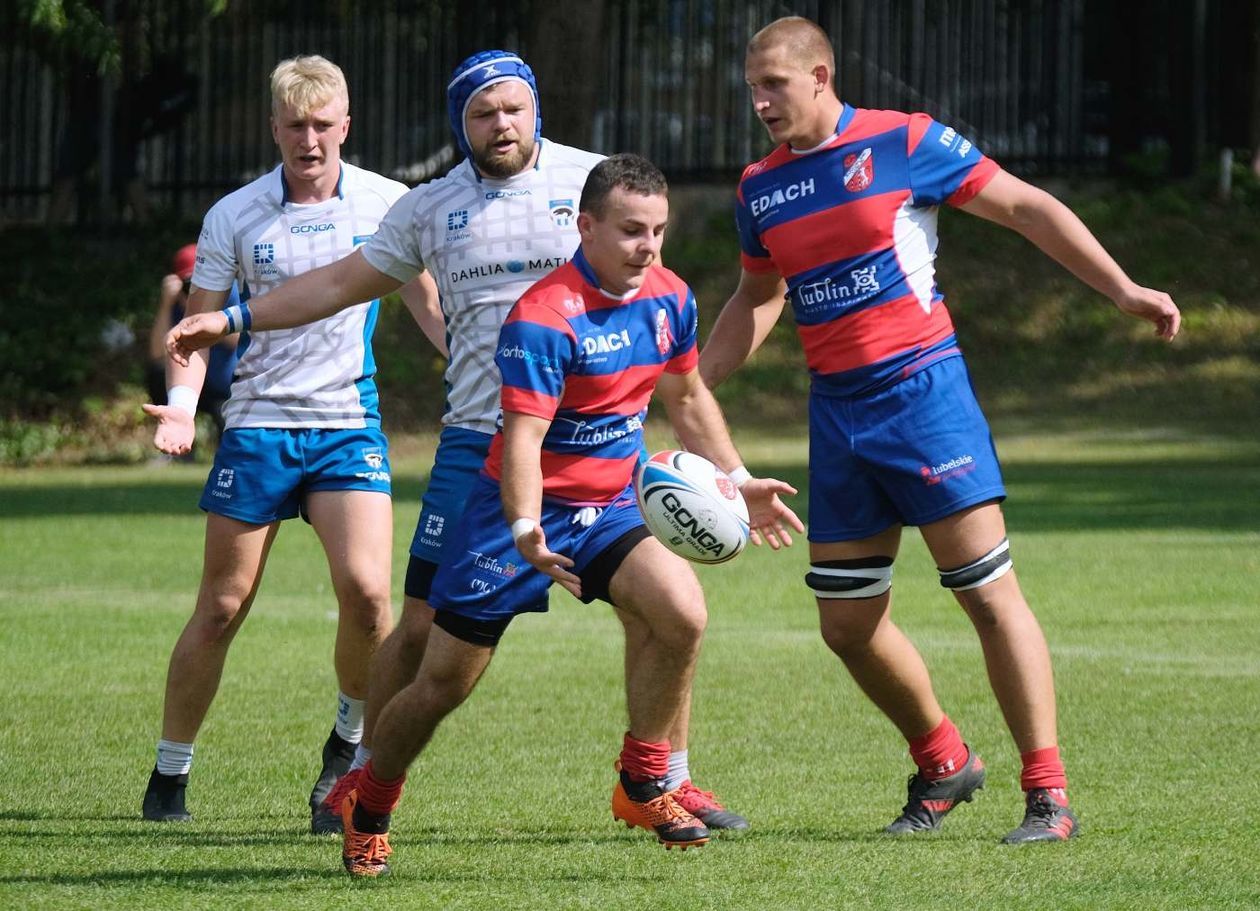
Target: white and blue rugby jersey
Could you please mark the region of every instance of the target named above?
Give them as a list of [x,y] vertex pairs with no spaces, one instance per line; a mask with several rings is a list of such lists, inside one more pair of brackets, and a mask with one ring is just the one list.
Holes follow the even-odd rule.
[[[239,280],[243,298],[264,294],[291,278],[343,258],[374,234],[391,205],[408,191],[405,185],[343,162],[336,196],[315,204],[289,203],[281,166],[218,201],[207,214],[198,242],[193,284],[209,290],[225,290]],[[371,339],[380,302],[369,300],[317,322],[296,328],[243,333],[231,396],[223,410],[227,428],[358,428],[380,424]]]
[[542,139],[536,166],[505,180],[480,177],[467,159],[445,176],[413,189],[391,210],[362,254],[373,267],[405,283],[428,267],[440,291],[451,356],[447,372],[448,406],[443,423],[487,433],[497,430],[501,377],[494,359],[500,328],[513,303],[536,281],[571,258],[580,242],[576,224],[578,203],[588,172],[604,157]]

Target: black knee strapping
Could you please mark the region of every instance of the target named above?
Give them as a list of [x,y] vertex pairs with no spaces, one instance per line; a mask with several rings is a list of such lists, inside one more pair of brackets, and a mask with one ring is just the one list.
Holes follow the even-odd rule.
[[818,599],[864,599],[882,595],[891,588],[893,557],[870,557],[860,559],[823,561],[811,563],[811,570],[804,579]]
[[996,547],[982,557],[963,566],[948,570],[939,569],[941,585],[954,591],[963,591],[977,588],[996,580],[1010,571],[1014,567],[1009,551],[1009,541],[1005,536]]

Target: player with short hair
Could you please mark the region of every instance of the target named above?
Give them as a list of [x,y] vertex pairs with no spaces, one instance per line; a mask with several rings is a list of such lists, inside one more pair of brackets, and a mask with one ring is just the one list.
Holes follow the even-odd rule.
[[[301,328],[265,331],[251,325],[247,300],[316,267],[344,258],[374,234],[390,206],[406,192],[406,186],[340,160],[350,121],[348,91],[342,70],[321,56],[303,56],[282,61],[271,74],[272,132],[283,161],[277,168],[217,202],[208,213],[198,242],[188,310],[218,312],[242,338],[232,393],[224,408],[225,428],[200,504],[207,513],[204,569],[195,609],[173,650],[168,671],[162,731],[142,810],[146,820],[186,820],[185,791],[195,739],[218,689],[228,648],[254,602],[270,549],[282,521],[301,514],[311,524],[325,549],[339,608],[334,664],[340,687],[335,725],[324,746],[321,772],[310,801],[315,808],[349,764],[360,736],[370,657],[391,628],[392,515],[388,445],[380,425],[371,341],[380,303],[368,294],[340,313]],[[189,451],[195,435],[193,414],[207,366],[204,354],[168,363],[169,405],[146,409],[158,420],[154,446],[171,456]],[[235,281],[240,285],[242,303],[220,312]]]
[[582,194],[577,222],[582,244],[571,260],[531,287],[512,308],[499,334],[495,359],[502,376],[502,423],[432,583],[433,626],[417,677],[384,706],[374,732],[373,754],[343,805],[343,866],[354,876],[377,876],[388,872],[390,814],[400,798],[406,771],[441,721],[469,697],[510,621],[521,612],[547,611],[549,586],[556,581],[584,602],[608,601],[637,647],[626,654],[626,697],[629,722],[619,760],[612,807],[615,817],[653,832],[666,847],[704,845],[710,831],[663,787],[671,749],[668,737],[687,697],[706,619],[703,592],[690,566],[649,534],[636,504],[631,478],[638,461],[648,400],[656,389],[684,446],[711,459],[738,480],[749,509],[755,544],[764,538],[775,548],[792,543],[786,524],[803,531],[799,519],[777,497],[794,489],[779,480],[749,478],[729,437],[721,412],[696,370],[696,303],[687,285],[658,262],[668,214],[666,180],[650,161],[623,153],[593,167]]
[[736,209],[743,269],[739,285],[721,313],[700,360],[705,381],[714,388],[760,345],[790,299],[812,379],[810,398],[810,586],[817,599],[823,637],[867,695],[906,738],[919,771],[910,780],[907,805],[887,831],[898,834],[930,831],[984,783],[984,765],[941,709],[920,654],[889,617],[892,570],[904,525],[917,525],[938,566],[941,584],[955,594],[979,634],[993,690],[1023,760],[1024,820],[1003,839],[1008,843],[1065,840],[1078,832],[1058,745],[1054,689],[1047,643],[1016,582],[1000,504],[1006,493],[987,424],[975,399],[951,321],[933,274],[938,206],[946,203],[1018,231],[1126,313],[1151,322],[1162,339],[1171,340],[1179,331],[1179,311],[1168,295],[1134,284],[1071,211],[1054,198],[1003,171],[956,131],[923,114],[854,109],[836,96],[834,56],[826,33],[810,20],[790,16],[771,23],[750,40],[744,66],[755,112],[778,147],[742,173]]
[[[543,138],[534,73],[516,53],[490,49],[468,57],[455,68],[447,89],[449,123],[464,160],[446,176],[411,190],[389,213],[378,232],[360,251],[254,302],[254,321],[266,326],[294,325],[329,314],[363,296],[382,296],[417,275],[436,279],[425,284],[422,311],[445,321],[451,359],[446,374],[448,400],[440,439],[411,547],[401,619],[373,661],[363,740],[348,774],[314,814],[312,825],[316,832],[341,831],[340,804],[367,758],[378,711],[416,676],[434,617],[427,597],[448,538],[462,515],[465,498],[486,458],[499,418],[500,374],[494,362],[499,330],[509,309],[526,289],[553,269],[567,262],[578,244],[577,203],[590,170],[602,157]],[[679,802],[713,829],[746,829],[747,820],[692,783],[688,754],[689,692],[670,736],[673,745],[666,784]],[[221,316],[210,314],[201,321],[180,326],[181,344],[209,343],[224,326]],[[198,327],[209,324],[209,332],[197,343]],[[630,650],[638,648],[639,637],[631,637]]]

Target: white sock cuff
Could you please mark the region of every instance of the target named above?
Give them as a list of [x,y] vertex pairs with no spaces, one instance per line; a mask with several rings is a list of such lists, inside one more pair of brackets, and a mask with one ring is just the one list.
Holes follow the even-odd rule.
[[339,691],[335,727],[336,733],[344,740],[351,743],[359,743],[362,738],[364,727],[364,716],[365,700],[351,698]]
[[177,742],[160,739],[157,743],[157,752],[156,767],[160,775],[181,775],[189,773],[193,758],[194,744]]
[[372,749],[365,746],[361,742],[357,745],[353,760],[350,767],[351,770],[360,769],[364,767],[371,758],[372,754]]
[[673,790],[679,787],[686,781],[690,779],[687,750],[670,752],[668,763],[668,770],[664,785],[666,790]]

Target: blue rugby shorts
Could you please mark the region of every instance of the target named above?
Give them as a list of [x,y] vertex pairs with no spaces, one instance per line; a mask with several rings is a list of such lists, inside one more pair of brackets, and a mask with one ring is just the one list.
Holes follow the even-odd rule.
[[203,510],[258,525],[298,516],[305,494],[318,491],[357,490],[391,493],[387,438],[378,426],[354,429],[299,428],[295,429],[252,428],[225,430],[199,504]]
[[[466,501],[463,517],[446,542],[445,556],[434,578],[428,600],[431,607],[478,621],[503,621],[523,612],[545,612],[548,608],[548,592],[553,580],[525,561],[516,548],[502,510],[499,484],[480,475]],[[543,500],[541,522],[549,549],[575,561],[570,572],[580,576],[587,565],[629,532],[644,526],[631,485],[613,501],[599,509]]]
[[1005,498],[1005,490],[991,432],[975,396],[963,358],[950,357],[934,363],[884,391],[860,398],[835,398],[811,393],[809,412],[810,438],[809,465],[809,540],[816,542],[848,541],[869,537],[897,524],[918,526],[936,521],[979,503]]

